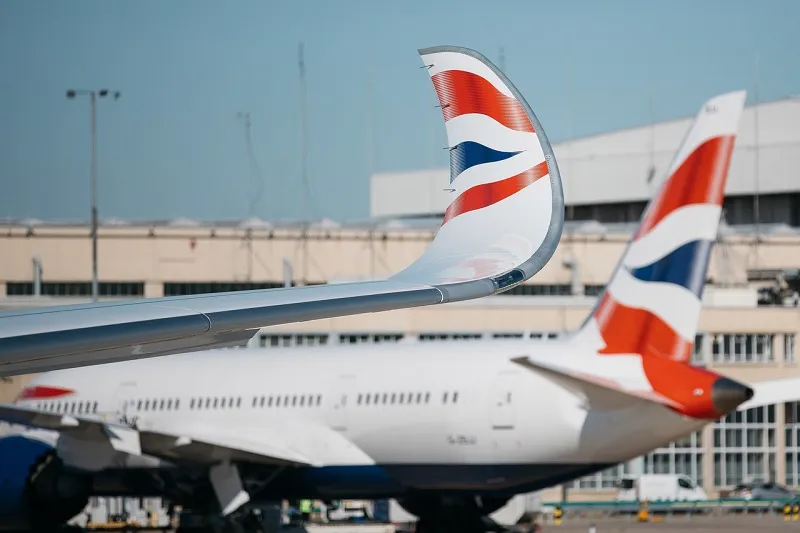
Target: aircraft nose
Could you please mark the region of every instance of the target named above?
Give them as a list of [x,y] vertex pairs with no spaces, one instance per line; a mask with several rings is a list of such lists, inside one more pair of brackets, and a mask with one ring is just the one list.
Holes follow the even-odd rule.
[[723,377],[719,377],[713,384],[711,390],[711,399],[716,411],[721,414],[726,414],[733,411],[740,405],[753,397],[754,391],[749,387],[733,380]]

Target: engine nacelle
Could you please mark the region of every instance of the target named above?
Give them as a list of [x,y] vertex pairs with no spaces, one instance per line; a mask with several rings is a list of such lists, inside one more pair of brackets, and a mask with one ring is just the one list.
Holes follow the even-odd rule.
[[87,504],[91,481],[87,476],[66,470],[51,445],[22,435],[0,437],[0,531],[36,529],[61,525],[80,512]]

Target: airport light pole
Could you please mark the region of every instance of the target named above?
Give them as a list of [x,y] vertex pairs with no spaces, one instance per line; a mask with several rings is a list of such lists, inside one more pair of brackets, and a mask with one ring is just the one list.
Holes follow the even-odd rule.
[[96,102],[98,98],[104,98],[111,94],[116,101],[121,95],[121,91],[110,91],[107,89],[91,90],[81,89],[71,89],[66,92],[67,99],[73,99],[79,96],[89,96],[90,100],[91,144],[91,168],[90,172],[91,192],[91,228],[92,250],[92,282],[91,289],[93,302],[97,301],[99,293],[98,271],[97,264],[98,211],[97,206],[97,160],[96,137]]

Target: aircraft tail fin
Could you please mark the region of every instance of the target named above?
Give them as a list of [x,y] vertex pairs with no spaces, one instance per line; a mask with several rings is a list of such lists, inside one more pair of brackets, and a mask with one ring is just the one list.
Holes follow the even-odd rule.
[[717,235],[728,171],[746,95],[744,90],[716,96],[702,105],[668,172],[666,179],[645,210],[640,223],[598,303],[583,325],[574,342],[591,342],[601,354],[623,354],[656,355],[685,363],[689,363],[697,329],[711,249]]

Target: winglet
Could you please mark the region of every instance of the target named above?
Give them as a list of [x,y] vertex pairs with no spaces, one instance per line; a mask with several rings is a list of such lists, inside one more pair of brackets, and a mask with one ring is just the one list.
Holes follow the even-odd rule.
[[564,221],[564,199],[561,178],[551,146],[541,125],[529,105],[508,78],[483,55],[467,48],[443,46],[419,50],[420,55],[437,93],[444,118],[450,152],[450,180],[451,200],[436,238],[423,255],[407,269],[394,276],[395,280],[433,282],[445,295],[446,301],[463,300],[502,292],[532,277],[551,259],[561,237]]

